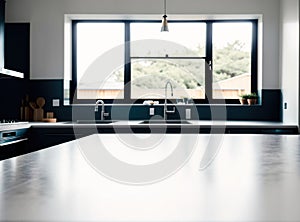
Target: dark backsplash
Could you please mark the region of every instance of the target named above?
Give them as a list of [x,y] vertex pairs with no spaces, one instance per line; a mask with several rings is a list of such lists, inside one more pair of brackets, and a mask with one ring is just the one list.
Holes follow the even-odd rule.
[[[63,106],[63,80],[33,80],[15,79],[11,79],[0,79],[1,106],[0,119],[19,119],[20,115],[20,108],[22,99],[24,99],[26,94],[29,95],[30,101],[35,101],[37,97],[41,96],[46,99],[46,103],[44,107],[45,112],[54,112],[56,118],[60,121],[72,121],[72,106]],[[243,105],[227,105],[226,107],[219,105],[200,105],[192,108],[192,119],[211,120],[209,119],[227,118],[227,120],[243,120],[248,121],[252,120],[263,121],[282,121],[281,90],[262,90],[262,104],[253,106]],[[112,109],[111,105],[105,107],[106,111],[111,113],[112,119],[123,120],[134,120],[149,119],[149,106],[134,106],[114,105]],[[77,119],[86,119],[93,115],[93,107],[84,107],[86,106],[73,108],[76,112]],[[186,107],[182,106],[177,106],[176,113],[169,118],[177,119],[182,116],[184,117]],[[60,99],[60,107],[52,107],[52,99]],[[156,106],[156,114],[162,115],[163,111],[163,106]],[[218,114],[220,113],[224,113],[225,110],[226,117]]]

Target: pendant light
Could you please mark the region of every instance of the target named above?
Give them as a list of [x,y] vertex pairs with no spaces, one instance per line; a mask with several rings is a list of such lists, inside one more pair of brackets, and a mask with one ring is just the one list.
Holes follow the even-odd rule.
[[167,19],[166,10],[166,0],[164,0],[164,14],[162,19],[162,23],[161,32],[167,32],[169,31]]

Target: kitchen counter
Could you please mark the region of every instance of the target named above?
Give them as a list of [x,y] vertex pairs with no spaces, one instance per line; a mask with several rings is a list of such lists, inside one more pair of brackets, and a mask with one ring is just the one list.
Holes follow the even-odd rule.
[[[191,126],[205,126],[220,125],[233,126],[240,127],[238,126],[257,127],[263,126],[270,127],[295,127],[295,125],[287,124],[285,124],[281,122],[259,121],[220,121],[216,120],[212,121],[208,120],[186,120],[191,124],[165,124],[168,125],[179,125],[184,126],[182,125]],[[110,123],[98,123],[94,122],[90,123],[80,123],[69,121],[65,121],[53,123],[43,122],[29,122],[30,125],[35,127],[44,126],[54,126],[52,127],[67,125],[65,126],[84,125],[99,125],[106,126],[104,125],[110,126],[115,125],[113,126],[120,125],[148,125],[146,124],[139,124],[145,120],[115,120],[114,122]]]
[[[161,141],[156,139],[155,149],[137,150],[129,146],[134,141],[138,140],[148,144],[153,135],[145,134],[125,134],[127,143],[123,143],[120,134],[96,134],[46,149],[0,162],[0,221],[300,221],[299,203],[300,188],[300,135],[222,135],[216,150],[216,145],[207,146],[214,135],[201,134],[191,135],[170,134],[160,135]],[[146,163],[155,163],[163,160],[176,150],[181,149],[181,153],[185,156],[191,141],[197,141],[194,145],[194,149],[186,163],[173,174],[155,182],[146,184],[132,185],[123,180],[116,182],[118,178],[109,178],[91,164],[92,162],[83,151],[86,148],[94,149],[105,148],[116,158],[128,163],[142,165]],[[206,168],[199,168],[202,158],[211,148],[215,149],[215,157]],[[103,146],[94,146],[100,139]],[[121,167],[119,175],[127,175],[122,172]],[[111,166],[106,169],[119,169]],[[165,171],[161,167],[159,172]]]
[[127,133],[133,131],[139,133],[139,132],[143,133],[152,132],[162,133],[162,130],[170,130],[172,134],[176,132],[183,133],[268,133],[291,134],[298,134],[298,127],[294,125],[284,124],[280,122],[246,121],[227,121],[187,120],[189,124],[174,123],[170,124],[166,123],[162,124],[141,124],[144,120],[133,120],[129,121],[117,120],[111,123],[78,123],[69,121],[52,123],[42,122],[22,122],[1,124],[0,131],[5,131],[34,128],[34,129],[43,128],[64,129],[62,128],[73,129],[97,129],[103,132],[113,133],[115,131],[122,133]]
[[118,120],[112,123],[99,124],[95,123],[85,123],[68,122],[46,123],[30,123],[32,128],[73,128],[78,130],[83,129],[98,129],[98,132],[105,133],[105,132],[112,133],[116,131],[119,133],[127,133],[131,132],[142,133],[161,133],[165,131],[169,131],[172,133],[241,133],[255,133],[288,134],[298,134],[298,128],[296,125],[286,124],[280,122],[256,121],[223,121],[191,120],[187,120],[190,124],[141,124],[142,120],[132,120],[130,121]]

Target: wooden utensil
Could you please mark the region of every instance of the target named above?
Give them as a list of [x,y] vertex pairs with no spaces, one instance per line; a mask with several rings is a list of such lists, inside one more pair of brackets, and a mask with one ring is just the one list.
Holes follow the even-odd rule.
[[36,103],[38,107],[38,108],[42,108],[45,104],[45,99],[43,97],[39,97],[36,99]]
[[42,107],[45,105],[45,99],[43,97],[39,97],[36,99],[36,103],[32,102],[29,103],[29,104],[34,111],[33,114],[33,120],[36,121],[42,121],[44,116],[44,111]]
[[38,108],[36,104],[33,102],[29,102],[30,107],[34,110]]

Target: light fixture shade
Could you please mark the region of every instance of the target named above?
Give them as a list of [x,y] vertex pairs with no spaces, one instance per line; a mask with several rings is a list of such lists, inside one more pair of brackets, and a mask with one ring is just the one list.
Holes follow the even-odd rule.
[[164,15],[162,21],[161,33],[162,32],[168,32],[169,31],[167,19],[167,15]]

